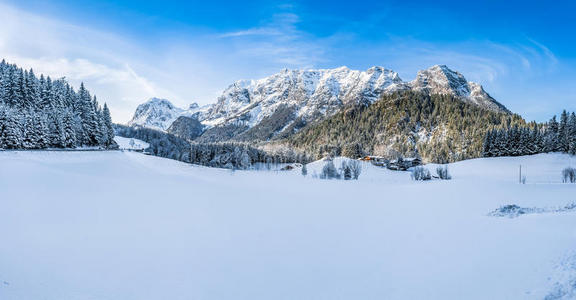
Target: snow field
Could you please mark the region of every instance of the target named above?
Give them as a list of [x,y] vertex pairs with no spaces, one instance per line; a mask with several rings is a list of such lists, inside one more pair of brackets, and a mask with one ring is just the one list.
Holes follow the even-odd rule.
[[[359,181],[312,179],[312,173],[321,169],[322,161],[309,164],[306,178],[299,171],[233,171],[195,166],[132,152],[0,152],[0,226],[3,230],[0,246],[0,299],[542,299],[549,295],[570,296],[574,270],[571,258],[576,254],[576,212],[569,212],[524,215],[516,218],[491,217],[487,214],[502,205],[515,204],[521,207],[561,207],[573,202],[576,185],[559,183],[561,169],[576,162],[568,155],[546,154],[525,157],[470,160],[448,165],[453,179],[448,181],[413,182],[408,172],[395,172],[365,164]],[[518,184],[517,170],[520,163],[527,169],[527,185]]]

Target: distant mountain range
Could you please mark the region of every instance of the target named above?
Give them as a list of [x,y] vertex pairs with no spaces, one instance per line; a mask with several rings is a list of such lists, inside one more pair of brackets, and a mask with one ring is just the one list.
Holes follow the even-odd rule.
[[179,116],[194,117],[208,128],[232,124],[250,128],[256,126],[280,110],[291,115],[282,125],[286,127],[300,119],[309,122],[319,118],[331,115],[344,106],[355,104],[370,104],[376,101],[383,95],[399,91],[411,90],[424,92],[428,94],[446,94],[460,97],[465,101],[486,109],[501,112],[509,112],[505,107],[489,95],[480,84],[467,81],[463,75],[443,65],[438,65],[418,72],[416,79],[407,83],[401,79],[396,72],[380,67],[373,67],[365,71],[351,70],[345,67],[333,69],[307,70],[287,70],[259,80],[243,80],[235,82],[226,88],[214,104],[200,107],[195,102],[187,109],[178,108],[165,99],[153,98],[138,106],[134,115],[127,125],[137,125],[166,131]]
[[505,115],[512,115],[508,109],[489,95],[480,84],[467,81],[463,75],[443,65],[437,65],[419,72],[413,81],[403,81],[396,72],[380,67],[373,67],[365,71],[351,70],[345,67],[333,69],[303,70],[284,70],[276,74],[257,80],[240,80],[228,86],[213,104],[200,107],[195,103],[186,109],[176,107],[166,99],[153,98],[139,106],[128,126],[140,126],[168,132],[186,139],[200,142],[235,141],[264,142],[292,137],[304,128],[308,129],[317,123],[352,107],[367,107],[387,96],[405,93],[413,93],[425,95],[442,95],[452,97],[465,104],[487,112]]

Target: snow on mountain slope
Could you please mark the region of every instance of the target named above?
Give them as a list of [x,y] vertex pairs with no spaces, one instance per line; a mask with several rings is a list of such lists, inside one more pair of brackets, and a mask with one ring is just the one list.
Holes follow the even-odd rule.
[[361,103],[369,104],[379,99],[381,95],[397,91],[411,89],[431,93],[451,94],[461,97],[466,101],[485,108],[497,111],[508,112],[506,108],[487,94],[479,84],[469,82],[459,73],[453,71],[444,66],[435,66],[420,72],[414,81],[404,82],[396,72],[380,67],[373,67],[365,71],[351,70],[345,67],[333,69],[307,70],[287,70],[259,80],[240,80],[226,88],[214,104],[200,109],[184,110],[175,108],[165,109],[163,105],[155,109],[150,105],[145,104],[139,108],[130,124],[134,125],[153,126],[165,130],[180,115],[195,115],[205,126],[235,125],[250,128],[265,123],[266,130],[274,130],[273,134],[277,134],[286,129],[291,129],[290,125],[298,121],[305,123],[333,114],[345,105]]
[[[562,167],[576,164],[576,158],[558,154],[546,154],[527,157],[479,159],[450,164],[452,181],[412,182],[407,172],[395,172],[367,165],[359,181],[344,181],[311,179],[313,164],[307,178],[298,172],[239,171],[205,168],[132,152],[0,152],[0,228],[4,228],[0,245],[0,299],[120,299],[124,300],[169,299],[538,299],[561,294],[573,295],[576,212],[533,214],[512,218],[489,217],[488,213],[503,205],[516,204],[522,207],[561,207],[573,201],[575,184],[559,184]],[[519,164],[527,171],[527,185],[516,184]]]

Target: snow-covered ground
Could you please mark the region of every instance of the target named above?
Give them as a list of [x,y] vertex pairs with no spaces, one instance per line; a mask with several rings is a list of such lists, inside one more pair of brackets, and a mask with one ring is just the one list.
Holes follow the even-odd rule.
[[128,150],[143,150],[149,148],[150,145],[148,143],[138,139],[115,136],[114,141],[118,144],[119,148],[119,149]]
[[[512,158],[475,159],[450,165],[451,181],[412,182],[408,172],[394,172],[366,165],[359,181],[312,180],[312,173],[321,169],[322,162],[310,164],[306,179],[297,170],[285,172],[263,171],[233,171],[195,166],[132,152],[35,152],[0,152],[0,299],[406,299],[570,299],[576,297],[576,211],[554,211],[575,202],[576,184],[561,184],[560,171],[568,165],[576,166],[576,159],[566,155],[552,154]],[[543,208],[544,213],[530,213],[513,218],[488,216],[495,209],[508,204],[531,208]],[[518,168],[521,163],[526,174],[526,185],[518,184]]]

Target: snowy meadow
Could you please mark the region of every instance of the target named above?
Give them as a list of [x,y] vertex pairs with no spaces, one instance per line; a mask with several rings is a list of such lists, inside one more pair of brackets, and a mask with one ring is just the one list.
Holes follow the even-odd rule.
[[[563,168],[576,165],[576,158],[563,154],[543,154],[531,156],[474,159],[448,165],[453,180],[412,181],[409,172],[394,172],[365,163],[359,180],[323,180],[312,177],[322,169],[323,161],[309,164],[306,178],[298,169],[287,171],[234,171],[196,166],[133,152],[111,151],[88,152],[0,151],[0,226],[2,233],[0,248],[0,299],[421,299],[570,299],[576,297],[576,210],[560,210],[575,203],[576,184],[562,184],[561,172]],[[527,214],[494,216],[490,213],[505,205],[536,209]],[[518,184],[518,169],[522,165],[527,184]]]

